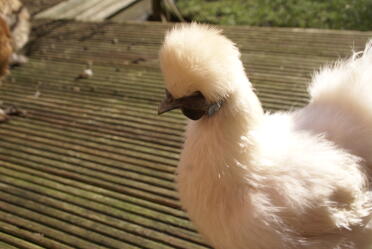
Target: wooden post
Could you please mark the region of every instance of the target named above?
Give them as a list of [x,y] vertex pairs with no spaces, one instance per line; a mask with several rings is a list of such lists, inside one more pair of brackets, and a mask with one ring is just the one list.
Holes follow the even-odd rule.
[[162,9],[161,2],[163,0],[152,0],[152,8],[153,16],[154,20],[158,20],[158,21],[162,19],[161,17],[162,13]]

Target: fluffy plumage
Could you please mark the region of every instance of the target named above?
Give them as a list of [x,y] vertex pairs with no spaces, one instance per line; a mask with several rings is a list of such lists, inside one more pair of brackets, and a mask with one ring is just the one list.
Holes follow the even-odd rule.
[[26,62],[27,58],[21,54],[21,50],[25,45],[28,41],[31,27],[30,22],[30,15],[27,9],[20,0],[0,0],[0,16],[6,21],[9,30],[11,34],[11,43],[13,52],[10,58],[12,64],[21,64]]
[[178,25],[167,34],[160,52],[160,60],[167,90],[173,98],[184,98],[199,91],[209,103],[224,99],[224,104],[217,113],[188,123],[185,142],[177,172],[178,191],[183,206],[198,229],[215,249],[366,249],[372,245],[372,195],[368,187],[372,160],[372,49],[370,43],[365,50],[349,59],[325,68],[316,74],[310,87],[311,100],[308,106],[295,112],[265,113],[244,71],[239,52],[235,45],[221,34],[219,30],[198,24]]
[[0,16],[0,78],[8,73],[8,71],[9,59],[12,53],[11,39],[10,32],[8,28],[7,24],[4,19]]

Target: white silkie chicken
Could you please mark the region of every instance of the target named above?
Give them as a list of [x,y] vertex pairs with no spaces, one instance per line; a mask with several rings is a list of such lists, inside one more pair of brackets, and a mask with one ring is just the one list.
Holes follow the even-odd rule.
[[219,30],[198,24],[178,25],[167,34],[160,52],[160,61],[167,91],[166,98],[159,108],[159,114],[179,107],[187,117],[193,120],[188,123],[185,142],[178,168],[177,182],[181,203],[200,232],[215,249],[365,249],[372,246],[372,196],[368,186],[372,168],[372,42],[368,45],[363,53],[356,54],[349,60],[340,62],[317,73],[310,88],[311,102],[304,108],[294,112],[270,114],[264,112],[245,73],[238,50],[233,42],[223,36]]

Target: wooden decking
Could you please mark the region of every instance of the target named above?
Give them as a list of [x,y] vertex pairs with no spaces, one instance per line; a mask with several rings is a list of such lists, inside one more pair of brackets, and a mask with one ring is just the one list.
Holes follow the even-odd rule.
[[66,0],[46,10],[35,15],[35,18],[45,18],[57,20],[66,19],[72,19],[82,21],[100,22],[111,18],[115,20],[127,20],[130,18],[134,18],[131,20],[145,20],[151,14],[151,0],[104,0],[106,1],[98,0]]
[[36,18],[64,19],[74,19],[82,21],[102,21],[115,14],[119,10],[137,1],[138,0],[108,0],[104,1],[100,0],[68,0],[61,3],[37,15],[36,14]]
[[[186,121],[180,113],[171,113],[160,117],[156,115],[157,105],[163,95],[162,80],[158,65],[157,54],[165,31],[172,26],[155,23],[83,23],[71,21],[58,21],[38,20],[34,22],[33,38],[28,47],[29,63],[12,71],[12,75],[0,86],[0,99],[6,105],[14,105],[28,113],[25,117],[14,117],[8,122],[0,124],[0,249],[17,248],[28,249],[51,248],[62,249],[83,248],[87,249],[174,248],[195,249],[209,248],[196,232],[180,207],[174,187],[174,174],[182,142],[183,127]],[[372,32],[330,31],[278,28],[222,27],[227,35],[236,42],[242,51],[247,71],[265,108],[269,110],[285,110],[303,105],[307,102],[306,86],[313,70],[330,61],[350,54],[352,48],[359,50],[371,36]],[[92,64],[93,76],[88,79],[77,79],[88,64]]]

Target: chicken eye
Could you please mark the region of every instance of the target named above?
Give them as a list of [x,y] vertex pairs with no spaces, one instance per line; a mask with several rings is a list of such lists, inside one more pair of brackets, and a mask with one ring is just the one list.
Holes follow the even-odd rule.
[[205,111],[192,109],[185,108],[181,108],[183,114],[187,117],[192,120],[199,120],[205,113]]

